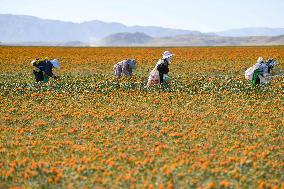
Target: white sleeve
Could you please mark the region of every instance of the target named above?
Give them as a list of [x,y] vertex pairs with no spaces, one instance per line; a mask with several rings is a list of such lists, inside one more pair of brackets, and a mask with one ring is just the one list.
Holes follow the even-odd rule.
[[254,70],[257,69],[259,69],[261,65],[260,63],[256,63],[254,66]]
[[31,62],[32,67],[36,61],[37,60],[34,60],[32,61]]

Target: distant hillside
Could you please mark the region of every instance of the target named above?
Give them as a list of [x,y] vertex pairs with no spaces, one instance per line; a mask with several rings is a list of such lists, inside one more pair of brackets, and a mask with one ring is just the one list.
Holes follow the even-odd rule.
[[79,23],[67,22],[56,20],[43,19],[31,16],[0,14],[0,37],[1,45],[40,45],[49,46],[53,45],[68,46],[84,46],[88,45],[97,46],[179,46],[210,46],[233,45],[283,45],[284,28],[247,28],[230,30],[216,33],[203,33],[196,31],[150,26],[128,26],[118,23],[108,23],[96,20],[87,22]]
[[61,46],[85,46],[89,45],[80,41],[71,41],[69,42],[65,42],[67,43],[58,44]]
[[147,43],[154,39],[153,38],[143,33],[135,32],[137,33],[121,33],[113,34],[101,40],[99,44],[101,45],[108,46],[131,46],[142,45]]
[[160,37],[180,35],[187,34],[201,34],[201,32],[195,31],[175,29],[165,28],[161,27],[145,26],[137,26],[129,27],[119,23],[108,23],[96,20],[94,21],[80,23],[66,22],[61,21],[57,20],[53,20],[41,19],[36,17],[30,16],[14,15],[4,14],[0,14],[0,41],[7,43],[24,42],[37,42],[62,43],[72,41],[80,41],[84,43],[92,43],[97,41],[112,34],[124,32],[134,33],[137,32],[141,32],[153,37]]
[[127,33],[118,33],[105,38],[101,41],[104,41],[98,45],[107,46],[238,46],[245,45],[243,46],[250,45],[284,45],[284,35],[280,36],[270,37],[262,37],[258,36],[254,37],[226,37],[207,35],[181,35],[173,37],[152,38],[142,33],[133,33],[135,34]]
[[217,32],[216,34],[220,36],[227,36],[236,37],[253,36],[275,36],[284,35],[284,28],[270,28],[254,27],[250,27],[252,28],[248,28],[234,29],[221,32]]
[[130,27],[130,30],[127,32],[133,32],[131,33],[137,32],[144,33],[150,36],[155,37],[172,37],[178,35],[184,35],[188,34],[195,35],[201,35],[203,34],[199,31],[188,30],[178,29],[173,29],[161,27],[151,26],[132,26],[134,27]]
[[280,36],[272,37],[262,37],[258,36],[252,37],[232,37],[210,36],[204,36],[183,35],[181,36],[172,37],[164,38],[157,38],[144,45],[149,46],[234,46],[265,45],[284,45],[284,35]]

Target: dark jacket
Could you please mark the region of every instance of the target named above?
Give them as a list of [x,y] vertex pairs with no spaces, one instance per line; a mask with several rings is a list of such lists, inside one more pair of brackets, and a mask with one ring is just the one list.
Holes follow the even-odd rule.
[[159,72],[160,79],[160,83],[163,83],[163,74],[168,74],[169,70],[168,66],[169,64],[166,60],[163,59],[159,60],[159,61],[157,65],[157,69]]
[[35,79],[37,82],[42,81],[46,82],[48,81],[48,77],[56,78],[52,71],[53,66],[51,62],[47,60],[36,60],[32,62],[32,63],[35,68],[33,72],[35,76]]
[[52,71],[53,66],[51,62],[47,60],[42,60],[44,61],[39,60],[41,61],[38,61],[38,63],[34,65],[35,67],[39,69],[39,70],[45,74],[50,77],[53,77],[54,75]]

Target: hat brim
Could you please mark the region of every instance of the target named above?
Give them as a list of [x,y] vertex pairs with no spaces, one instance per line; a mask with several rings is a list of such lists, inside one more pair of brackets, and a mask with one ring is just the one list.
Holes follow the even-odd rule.
[[166,55],[168,56],[163,55],[163,58],[169,58],[175,55],[173,54],[169,55]]
[[55,67],[53,68],[60,69],[60,66],[58,65],[52,65]]
[[60,69],[60,65],[58,61],[59,60],[52,60],[51,62],[54,68],[55,67],[56,69]]

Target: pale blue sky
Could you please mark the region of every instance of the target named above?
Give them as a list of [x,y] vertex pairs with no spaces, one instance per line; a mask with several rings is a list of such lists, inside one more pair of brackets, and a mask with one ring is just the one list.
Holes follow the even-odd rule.
[[107,22],[119,22],[129,26],[136,25],[151,25],[194,30],[199,30],[203,32],[212,32],[235,28],[250,27],[280,27],[284,28],[284,0],[0,0],[0,14],[15,14],[30,15],[45,18],[76,22],[80,22],[94,20],[99,20]]

